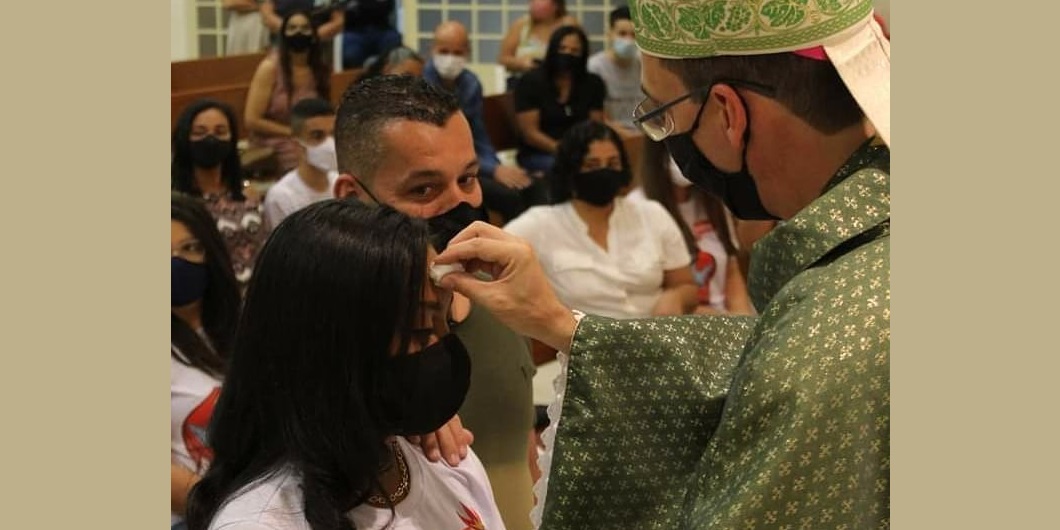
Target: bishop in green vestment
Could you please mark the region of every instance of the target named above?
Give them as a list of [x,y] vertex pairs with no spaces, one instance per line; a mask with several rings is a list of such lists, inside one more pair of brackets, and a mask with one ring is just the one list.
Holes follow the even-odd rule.
[[587,316],[580,321],[572,346],[545,497],[542,529],[613,529],[875,528],[888,526],[889,493],[889,148],[869,145],[859,150],[834,178],[826,192],[805,209],[767,234],[754,248],[748,289],[761,313],[759,317],[697,316],[626,321]]
[[[665,142],[685,176],[722,199],[741,219],[772,215],[780,223],[752,249],[748,286],[758,317],[702,316],[617,320],[554,309],[557,303],[526,244],[480,223],[457,235],[437,262],[462,262],[493,276],[487,281],[458,271],[440,282],[489,307],[507,326],[561,350],[556,403],[552,404],[533,521],[546,530],[617,529],[856,529],[889,527],[889,143],[889,45],[873,18],[870,0],[787,1],[781,0],[631,0],[630,6],[639,48],[645,54],[643,80],[648,98],[633,116],[650,140]],[[836,79],[850,105],[821,118],[813,107],[830,102],[799,97],[798,91],[828,90],[814,80],[799,88],[789,78],[775,80],[780,89],[742,79],[713,79],[705,86],[688,86],[690,78],[713,75],[707,63],[675,64],[673,60],[749,55],[783,56],[777,64],[797,63],[787,53],[831,66],[814,69]],[[739,172],[720,170],[704,153],[706,141],[717,159],[742,159]],[[679,96],[671,80],[666,98],[652,99],[665,83],[651,76],[679,77],[688,95]],[[804,176],[790,168],[808,168]]]

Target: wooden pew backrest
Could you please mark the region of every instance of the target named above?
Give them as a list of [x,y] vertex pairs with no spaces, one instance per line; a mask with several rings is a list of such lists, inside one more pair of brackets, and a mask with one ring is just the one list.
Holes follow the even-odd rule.
[[494,148],[497,152],[518,148],[520,141],[520,136],[516,122],[513,93],[507,92],[485,97],[483,103],[483,117],[488,135]]
[[200,90],[215,87],[242,84],[249,84],[258,66],[266,54],[262,53],[171,62],[171,93]]
[[330,99],[332,103],[337,109],[341,102],[344,93],[348,87],[356,82],[360,78],[364,71],[363,69],[352,69],[333,73],[330,82]]

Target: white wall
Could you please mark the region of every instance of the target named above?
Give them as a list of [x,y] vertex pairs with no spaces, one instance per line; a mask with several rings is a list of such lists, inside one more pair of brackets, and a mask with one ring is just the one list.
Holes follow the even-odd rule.
[[190,43],[190,21],[188,16],[190,9],[189,4],[192,0],[171,0],[171,61],[177,61],[191,59],[193,54]]

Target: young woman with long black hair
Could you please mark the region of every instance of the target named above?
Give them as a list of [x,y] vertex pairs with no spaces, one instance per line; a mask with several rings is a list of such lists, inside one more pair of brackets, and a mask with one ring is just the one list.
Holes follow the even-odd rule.
[[191,529],[359,529],[384,527],[426,529],[503,528],[486,473],[473,451],[457,466],[431,462],[403,437],[433,433],[451,419],[463,401],[469,384],[470,366],[466,350],[447,326],[451,293],[433,286],[427,268],[434,253],[427,223],[390,209],[346,200],[328,200],[311,205],[287,217],[274,231],[262,251],[254,278],[250,283],[230,365],[211,425],[210,438],[214,456],[209,470],[192,492],[187,519]]

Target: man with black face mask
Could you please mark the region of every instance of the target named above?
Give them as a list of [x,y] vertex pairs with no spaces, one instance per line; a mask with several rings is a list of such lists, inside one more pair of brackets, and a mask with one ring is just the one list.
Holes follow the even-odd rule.
[[873,15],[872,1],[791,3],[782,9],[773,1],[728,2],[719,11],[692,0],[631,1],[636,42],[643,54],[642,86],[647,97],[634,113],[634,120],[650,140],[665,142],[686,178],[720,198],[738,218],[780,220],[753,248],[747,289],[760,317],[702,316],[622,321],[576,314],[558,302],[526,242],[486,224],[475,223],[455,238],[435,262],[490,274],[489,280],[457,270],[439,282],[488,307],[510,327],[564,352],[553,416],[554,441],[545,456],[550,475],[534,515],[548,529],[627,528],[881,528],[889,525],[889,44]]
[[[335,127],[336,149],[340,177],[335,182],[335,196],[386,204],[410,216],[429,219],[437,252],[442,252],[448,240],[475,221],[484,219],[481,188],[478,179],[479,164],[468,123],[454,95],[416,76],[378,76],[348,89],[339,107]],[[465,345],[472,363],[470,388],[455,424],[464,424],[474,433],[475,451],[484,464],[507,529],[530,529],[529,513],[533,502],[528,457],[528,444],[533,427],[532,379],[535,371],[527,340],[498,322],[487,309],[455,294],[451,306],[451,329]],[[448,426],[443,428],[438,437],[447,461],[458,461],[457,446],[468,444],[451,438]]]

